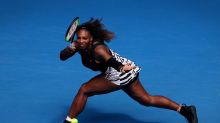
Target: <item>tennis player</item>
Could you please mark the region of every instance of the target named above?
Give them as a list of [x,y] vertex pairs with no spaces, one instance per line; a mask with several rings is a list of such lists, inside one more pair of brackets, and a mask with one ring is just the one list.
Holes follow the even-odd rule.
[[121,56],[109,48],[106,43],[111,41],[114,37],[114,33],[107,30],[101,22],[101,20],[92,18],[89,21],[78,26],[76,30],[77,39],[64,49],[60,53],[60,59],[64,61],[71,57],[76,53],[79,53],[81,56],[82,64],[86,67],[94,71],[100,71],[101,73],[91,79],[86,83],[82,84],[75,97],[70,108],[68,115],[63,123],[78,123],[77,117],[83,110],[86,104],[88,97],[96,95],[104,94],[119,90],[123,90],[127,94],[133,99],[142,105],[146,106],[150,106],[172,110],[178,112],[187,119],[188,123],[198,123],[196,109],[194,105],[189,106],[178,104],[170,99],[166,97],[160,95],[156,96],[150,95],[143,87],[139,79],[139,71],[142,69],[132,61],[126,58]]

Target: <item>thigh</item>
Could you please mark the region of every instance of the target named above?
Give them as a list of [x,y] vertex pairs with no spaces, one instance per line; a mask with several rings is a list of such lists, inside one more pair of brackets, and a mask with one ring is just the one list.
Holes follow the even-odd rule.
[[103,74],[99,74],[101,75],[98,75],[94,77],[87,82],[82,85],[83,88],[86,89],[86,93],[90,95],[94,95],[103,94],[115,91],[120,89],[120,86],[117,85],[106,79]]
[[139,79],[137,78],[134,82],[129,85],[122,88],[124,92],[125,92],[132,98],[138,101],[139,100],[141,99],[150,97],[150,96],[146,90],[144,88],[141,83]]

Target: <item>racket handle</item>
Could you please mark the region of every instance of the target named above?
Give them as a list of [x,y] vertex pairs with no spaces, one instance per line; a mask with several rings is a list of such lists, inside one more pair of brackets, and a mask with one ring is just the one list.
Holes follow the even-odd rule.
[[77,44],[77,42],[76,41],[72,41],[74,42],[70,43],[69,47],[74,50],[76,50]]

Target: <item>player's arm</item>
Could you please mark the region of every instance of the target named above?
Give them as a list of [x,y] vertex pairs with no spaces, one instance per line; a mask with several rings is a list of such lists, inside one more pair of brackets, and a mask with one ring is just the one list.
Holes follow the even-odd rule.
[[127,64],[123,65],[122,63],[117,61],[116,58],[113,57],[110,52],[108,48],[104,45],[100,45],[96,47],[95,50],[95,54],[99,56],[106,62],[108,66],[115,68],[117,71],[122,72],[127,72],[135,68],[135,66],[131,66],[131,64]]
[[95,50],[95,54],[102,58],[106,63],[107,65],[116,69],[117,71],[122,72],[127,72],[134,68],[134,67],[129,64],[127,64],[123,65],[122,63],[117,61],[116,58],[113,57],[110,52],[108,48],[104,45],[100,45],[96,47]]
[[77,42],[72,42],[72,43],[60,52],[60,60],[64,61],[65,60],[66,60],[72,56],[77,52]]
[[107,47],[104,45],[99,45],[94,49],[95,55],[95,56],[101,59],[105,62],[106,62],[107,65],[114,68],[118,71],[120,71],[120,70],[124,65],[120,62],[117,61],[111,54],[108,48],[109,47]]

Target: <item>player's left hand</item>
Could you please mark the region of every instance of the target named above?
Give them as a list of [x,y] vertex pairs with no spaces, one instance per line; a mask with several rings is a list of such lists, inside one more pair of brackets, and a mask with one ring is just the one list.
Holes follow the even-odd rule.
[[136,66],[131,66],[131,64],[127,64],[123,66],[120,70],[122,72],[127,72],[131,70],[136,68]]

